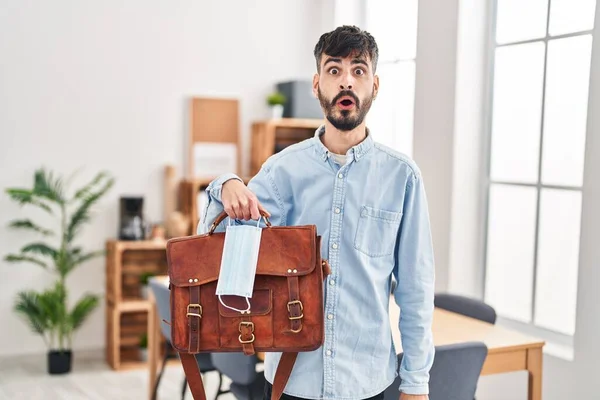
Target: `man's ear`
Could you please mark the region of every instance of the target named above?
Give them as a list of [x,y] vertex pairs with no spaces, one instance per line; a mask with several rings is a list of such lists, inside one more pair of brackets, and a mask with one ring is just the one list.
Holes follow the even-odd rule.
[[374,77],[374,82],[373,97],[376,98],[378,93],[379,87],[379,77],[380,76],[376,75]]
[[314,97],[317,98],[318,98],[318,90],[319,78],[319,74],[317,73],[315,73],[313,77],[313,83],[312,88]]

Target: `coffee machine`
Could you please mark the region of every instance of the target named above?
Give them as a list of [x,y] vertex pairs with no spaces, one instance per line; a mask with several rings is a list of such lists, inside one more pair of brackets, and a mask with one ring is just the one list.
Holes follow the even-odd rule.
[[143,197],[120,197],[120,213],[119,238],[121,240],[144,240],[146,237],[146,228],[143,213],[143,207],[144,201]]

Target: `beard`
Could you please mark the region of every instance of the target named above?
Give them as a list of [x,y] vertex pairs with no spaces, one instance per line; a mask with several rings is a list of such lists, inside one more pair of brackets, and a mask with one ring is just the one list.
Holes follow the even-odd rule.
[[[318,98],[327,120],[337,129],[341,131],[350,131],[354,129],[362,123],[366,115],[370,109],[374,98],[373,92],[367,97],[361,101],[352,91],[342,91],[335,96],[331,101],[323,95],[318,87]],[[354,109],[348,110],[338,110],[336,105],[339,99],[344,96],[349,96],[353,98],[355,105]]]

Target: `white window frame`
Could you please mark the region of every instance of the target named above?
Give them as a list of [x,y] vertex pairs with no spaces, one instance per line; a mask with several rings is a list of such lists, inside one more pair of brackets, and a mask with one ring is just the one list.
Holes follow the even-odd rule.
[[[548,51],[548,44],[555,40],[586,35],[593,35],[593,29],[553,36],[549,36],[551,9],[551,0],[547,0],[548,4],[546,20],[546,32],[544,37],[540,38],[497,44],[495,41],[498,0],[491,0],[490,4],[488,40],[488,65],[485,113],[485,133],[484,144],[485,170],[483,174],[482,190],[483,208],[482,232],[483,236],[481,292],[485,298],[486,289],[488,232],[490,191],[492,184],[509,185],[515,187],[524,187],[535,188],[537,192],[534,247],[531,322],[526,323],[498,315],[497,323],[502,325],[542,339],[546,341],[545,351],[563,359],[572,361],[574,357],[574,336],[558,332],[538,326],[534,323],[535,318],[537,271],[539,242],[540,202],[542,189],[556,189],[583,192],[583,186],[551,185],[542,183],[543,144],[545,131],[544,122]],[[540,138],[537,183],[526,183],[491,180],[492,133],[495,61],[495,52],[497,48],[535,42],[541,42],[545,43],[542,94],[541,100],[542,104],[540,130]]]
[[[336,27],[342,23],[351,24],[355,24],[362,29],[369,31],[367,25],[367,0],[335,0],[334,11],[334,19]],[[416,74],[418,62],[418,50],[413,58],[399,58],[391,60],[382,61],[381,58],[378,62],[377,69],[379,70],[381,66],[396,65],[406,62],[413,62],[415,66],[415,76],[413,77],[415,81],[415,88],[413,91],[413,109],[410,111],[413,116],[413,122],[411,132],[410,145],[410,149],[397,149],[412,157],[414,150],[414,120],[415,110],[416,88]],[[351,9],[347,15],[352,16],[352,21],[343,21],[338,18],[339,12],[337,7],[350,7]]]

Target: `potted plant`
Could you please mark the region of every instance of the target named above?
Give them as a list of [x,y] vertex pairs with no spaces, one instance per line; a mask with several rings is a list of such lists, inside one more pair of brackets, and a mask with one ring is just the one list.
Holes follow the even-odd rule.
[[148,342],[147,343],[148,338],[146,333],[145,333],[141,335],[139,343],[140,359],[144,362],[148,360],[148,352],[147,348]]
[[99,295],[85,293],[73,306],[69,307],[67,276],[75,269],[91,259],[103,255],[105,251],[86,251],[75,242],[84,225],[91,219],[92,208],[114,184],[114,179],[104,172],[99,173],[88,183],[75,191],[72,195],[68,196],[68,181],[42,168],[35,171],[33,186],[29,188],[7,188],[6,193],[21,206],[31,206],[47,213],[56,220],[58,231],[44,226],[28,218],[14,220],[8,225],[11,229],[29,232],[37,237],[32,242],[22,247],[18,253],[5,255],[4,260],[11,263],[30,263],[41,267],[52,273],[56,279],[50,287],[40,292],[29,290],[20,291],[17,295],[14,307],[15,312],[24,318],[34,333],[39,334],[43,339],[48,349],[47,358],[47,367],[50,374],[68,373],[71,369],[72,351],[72,343],[75,331],[79,329],[99,303]]
[[272,115],[272,119],[278,119],[282,118],[285,104],[287,100],[286,96],[279,92],[274,92],[267,97],[267,104],[271,107]]
[[148,299],[148,287],[149,279],[154,276],[155,276],[155,274],[151,272],[143,272],[140,276],[140,294],[143,299]]

